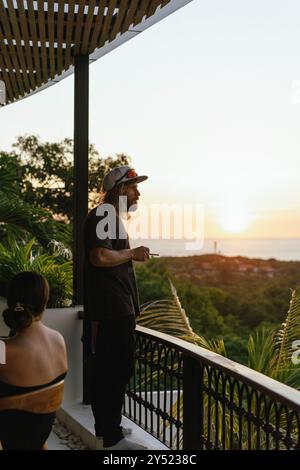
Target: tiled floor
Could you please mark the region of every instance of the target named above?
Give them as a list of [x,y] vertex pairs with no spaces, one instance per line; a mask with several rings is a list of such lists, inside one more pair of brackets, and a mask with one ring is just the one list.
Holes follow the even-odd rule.
[[72,450],[64,444],[61,443],[61,439],[53,432],[52,432],[49,437],[47,441],[49,450]]
[[[83,442],[88,448],[102,450],[102,441],[96,441],[94,434],[94,421],[90,406],[80,404],[79,402],[68,406],[64,406],[62,411],[61,409],[57,416],[72,433],[80,437]],[[146,446],[148,449],[157,450],[164,450],[168,448],[127,418],[123,416],[122,421],[122,426],[132,428],[132,433],[129,438],[139,444]]]

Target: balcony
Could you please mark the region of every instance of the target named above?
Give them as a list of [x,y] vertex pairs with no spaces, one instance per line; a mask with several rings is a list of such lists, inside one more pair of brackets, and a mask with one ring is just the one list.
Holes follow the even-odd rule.
[[[217,450],[291,450],[300,448],[300,392],[288,386],[206,349],[168,335],[137,325],[136,338],[136,373],[128,387],[124,410],[123,424],[132,426],[135,439],[152,449]],[[46,311],[45,322],[48,326],[58,329],[65,337],[68,350],[70,369],[66,380],[65,399],[58,416],[61,421],[90,448],[101,449],[103,445],[93,437],[93,422],[90,406],[82,404],[82,349],[81,344],[82,322],[78,320],[78,309],[54,309]],[[1,334],[6,334],[1,327]]]
[[[136,372],[128,388],[124,411],[124,424],[128,424],[128,420],[133,421],[134,435],[139,442],[147,444],[151,449],[243,449],[300,449],[300,392],[288,386],[206,349],[176,338],[141,326],[137,326],[136,337],[136,349],[137,353]],[[93,423],[90,407],[82,404],[82,378],[81,321],[78,321],[78,309],[55,309],[47,312],[45,319],[48,325],[58,329],[64,334],[68,347],[70,362],[70,370],[66,382],[66,396],[60,418],[69,425],[74,433],[79,435],[90,448],[102,448],[93,438]]]
[[300,392],[257,372],[217,354],[197,346],[161,333],[138,326],[136,335],[137,357],[136,375],[128,392],[128,400],[125,406],[125,415],[137,423],[169,448],[176,450],[180,449],[193,450],[269,450],[300,449]]

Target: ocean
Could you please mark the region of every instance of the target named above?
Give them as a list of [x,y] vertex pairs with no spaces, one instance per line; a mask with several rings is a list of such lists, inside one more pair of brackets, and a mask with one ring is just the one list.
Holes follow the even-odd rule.
[[130,240],[131,248],[141,245],[149,247],[151,252],[158,253],[161,257],[166,256],[188,256],[217,253],[222,255],[231,256],[244,256],[250,258],[255,258],[268,259],[273,258],[285,261],[300,261],[300,238],[278,239],[205,239],[203,249],[191,251],[186,249],[185,244],[190,240],[157,240],[153,239],[145,240]]

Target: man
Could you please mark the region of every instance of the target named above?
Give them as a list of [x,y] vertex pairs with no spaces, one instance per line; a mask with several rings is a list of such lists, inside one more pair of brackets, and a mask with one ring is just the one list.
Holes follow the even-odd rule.
[[135,318],[140,314],[138,294],[132,261],[146,261],[149,257],[149,248],[141,246],[131,250],[122,218],[131,210],[135,210],[140,194],[137,184],[147,179],[147,176],[138,176],[134,169],[125,166],[112,169],[104,178],[100,205],[89,213],[84,226],[85,261],[84,272],[84,308],[92,323],[92,349],[95,354],[95,367],[93,380],[92,407],[95,423],[95,430],[97,438],[103,436],[103,447],[114,450],[142,450],[146,448],[125,437],[132,432],[121,427],[122,408],[127,384],[134,373],[134,332],[136,324]]

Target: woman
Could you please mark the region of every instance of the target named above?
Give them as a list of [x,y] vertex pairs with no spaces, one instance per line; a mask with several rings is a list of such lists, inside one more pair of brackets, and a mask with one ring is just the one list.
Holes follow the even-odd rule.
[[[0,397],[22,394],[43,388],[59,382],[65,377],[67,370],[67,359],[65,342],[61,334],[45,326],[42,322],[42,317],[49,298],[49,287],[45,278],[38,273],[29,271],[17,274],[10,283],[8,291],[7,302],[8,307],[3,313],[5,323],[14,334],[5,341],[6,349],[6,365],[0,365]],[[49,435],[56,413],[42,414],[36,414],[23,411],[8,410],[0,412],[0,440],[4,449],[41,449]]]

